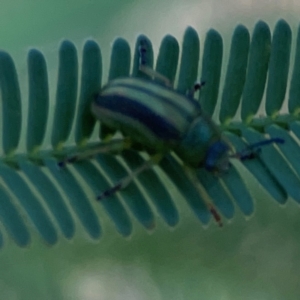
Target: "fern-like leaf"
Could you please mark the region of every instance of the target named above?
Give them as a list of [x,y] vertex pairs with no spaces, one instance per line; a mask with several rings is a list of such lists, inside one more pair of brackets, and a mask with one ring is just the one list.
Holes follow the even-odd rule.
[[[57,168],[57,160],[67,154],[93,147],[95,142],[91,137],[96,122],[90,112],[90,102],[101,88],[102,66],[100,47],[93,41],[87,41],[84,47],[80,76],[76,48],[71,42],[65,41],[60,45],[56,98],[50,100],[46,62],[43,54],[36,50],[31,50],[28,55],[29,101],[28,115],[22,115],[23,96],[21,97],[16,68],[9,54],[0,51],[0,81],[2,96],[2,143],[3,153],[0,165],[0,219],[8,234],[21,246],[26,246],[30,241],[30,228],[26,227],[29,219],[42,238],[51,245],[58,241],[58,228],[67,239],[71,239],[75,232],[75,217],[94,240],[101,236],[102,230],[95,208],[96,200],[87,190],[92,190],[95,196],[108,188],[111,182],[116,182],[143,163],[144,158],[139,152],[125,151],[117,157],[107,154],[98,155],[95,159],[82,161],[62,169]],[[283,20],[279,20],[272,35],[267,24],[261,21],[257,23],[250,40],[250,32],[242,25],[237,26],[233,34],[224,85],[220,87],[222,81],[223,41],[219,33],[214,30],[209,31],[204,42],[201,72],[199,76],[200,42],[197,32],[189,27],[184,35],[179,63],[179,44],[175,38],[168,35],[162,41],[156,64],[156,70],[174,82],[179,64],[177,91],[185,93],[198,79],[207,81],[199,96],[203,110],[208,114],[220,117],[220,127],[238,151],[247,145],[269,136],[285,139],[284,145],[272,145],[262,148],[258,158],[242,163],[278,204],[284,204],[289,196],[300,203],[300,154],[299,147],[300,125],[299,121],[300,101],[300,30],[296,42],[296,53],[294,67],[290,83],[288,79],[292,36],[290,26]],[[135,218],[147,229],[152,229],[155,225],[154,209],[171,228],[179,222],[179,213],[160,172],[149,170],[138,177],[139,185],[134,182],[120,193],[122,201],[115,195],[102,201],[101,205],[122,236],[129,236],[132,232],[131,218]],[[236,205],[246,217],[254,213],[254,202],[238,166],[234,165],[227,174],[217,177],[202,169],[198,173],[199,181],[224,217],[231,220],[234,216]],[[204,203],[192,184],[183,174],[181,164],[170,153],[158,166],[165,173],[202,223],[207,225],[211,216]],[[108,80],[130,75],[130,47],[124,39],[116,39],[113,45]],[[27,120],[26,151],[22,152],[18,150],[20,139],[22,117]],[[138,69],[138,40],[148,38],[140,35],[137,41],[133,58],[132,76],[145,77]],[[51,150],[43,146],[47,124],[51,124]],[[116,133],[102,125],[99,135],[102,140]],[[287,93],[289,114],[279,115]],[[256,118],[265,94],[265,114]],[[154,63],[152,46],[146,54],[149,62]],[[55,106],[54,119],[49,119],[49,106]],[[3,245],[3,236],[0,231],[0,246]],[[217,99],[221,99],[219,107]],[[68,141],[75,141],[75,145]]]

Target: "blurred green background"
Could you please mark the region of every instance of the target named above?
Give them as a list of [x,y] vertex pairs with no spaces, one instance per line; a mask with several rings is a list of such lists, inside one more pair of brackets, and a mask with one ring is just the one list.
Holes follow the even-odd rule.
[[[259,188],[250,176],[248,183],[256,198],[256,214],[246,221],[239,211],[233,221],[220,230],[214,224],[204,230],[181,198],[175,201],[180,211],[181,222],[173,231],[169,230],[158,218],[156,229],[150,234],[134,221],[134,233],[129,240],[119,236],[99,206],[99,217],[104,229],[103,238],[98,242],[91,241],[78,224],[76,238],[71,241],[61,240],[57,246],[50,248],[35,235],[29,249],[19,249],[9,238],[0,253],[0,299],[91,299],[209,299],[223,300],[232,299],[300,299],[300,257],[298,232],[300,228],[299,207],[290,199],[285,207],[280,207]],[[75,43],[80,54],[85,39],[92,38],[99,42],[102,52],[105,75],[108,69],[110,49],[113,40],[119,36],[124,37],[133,45],[138,34],[143,33],[150,37],[156,54],[162,37],[172,33],[180,42],[185,29],[189,24],[198,31],[202,45],[207,30],[212,27],[220,32],[224,40],[225,55],[227,54],[232,32],[237,24],[242,23],[251,30],[259,19],[266,21],[272,29],[278,19],[283,18],[291,25],[294,40],[299,23],[300,5],[291,0],[272,1],[234,0],[221,1],[217,0],[152,1],[114,0],[106,1],[84,0],[71,1],[1,0],[0,31],[1,49],[9,52],[15,60],[19,76],[24,104],[27,97],[27,72],[26,57],[28,49],[35,47],[44,53],[48,63],[51,99],[54,99],[57,71],[57,50],[61,41],[66,38]],[[223,62],[223,73],[227,62],[226,56]]]

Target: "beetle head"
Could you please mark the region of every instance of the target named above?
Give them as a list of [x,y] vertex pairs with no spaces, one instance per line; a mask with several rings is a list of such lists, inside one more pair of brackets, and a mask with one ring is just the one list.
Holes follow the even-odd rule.
[[230,166],[229,157],[228,153],[230,149],[228,145],[225,141],[221,140],[219,140],[211,144],[211,145],[208,150],[207,153],[204,164],[205,169],[211,172],[221,173],[226,172],[229,168]]
[[223,140],[219,140],[213,143],[208,149],[204,164],[205,168],[209,171],[213,172],[220,173],[228,171],[230,164],[230,159],[233,158],[237,159],[241,161],[250,160],[258,157],[262,147],[273,143],[278,144],[283,144],[284,140],[280,138],[272,138],[267,140],[263,140],[249,145],[240,151],[233,153],[228,153],[232,150],[227,143]]

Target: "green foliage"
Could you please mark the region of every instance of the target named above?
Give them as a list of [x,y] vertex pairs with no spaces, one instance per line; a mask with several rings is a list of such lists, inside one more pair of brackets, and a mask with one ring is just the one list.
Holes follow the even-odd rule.
[[[58,241],[58,228],[67,239],[71,239],[75,232],[74,218],[78,219],[91,238],[97,239],[101,236],[102,228],[98,218],[96,196],[143,162],[145,157],[138,152],[127,151],[116,157],[106,154],[59,169],[56,162],[67,154],[93,147],[95,143],[91,137],[96,123],[90,112],[90,102],[101,87],[102,69],[101,50],[95,41],[87,41],[83,49],[82,62],[79,69],[76,47],[70,41],[64,41],[60,47],[56,99],[49,99],[49,92],[46,61],[38,50],[31,50],[28,55],[29,101],[29,114],[22,116],[22,104],[16,69],[10,54],[0,52],[0,81],[2,96],[3,124],[2,133],[3,156],[0,165],[0,219],[9,234],[19,246],[25,246],[31,241],[27,221],[32,223],[42,238],[51,245]],[[262,21],[258,22],[251,36],[245,26],[239,25],[233,33],[229,58],[222,95],[219,94],[222,70],[223,50],[222,36],[213,29],[208,32],[204,44],[201,77],[199,73],[200,41],[195,29],[188,28],[184,34],[176,90],[185,93],[199,78],[207,83],[199,96],[204,111],[209,115],[218,114],[221,129],[237,150],[243,149],[247,143],[252,143],[267,137],[282,137],[286,142],[282,145],[272,145],[262,148],[258,158],[243,162],[244,166],[279,204],[284,204],[289,196],[300,202],[300,154],[298,142],[292,135],[300,136],[298,116],[300,105],[299,90],[300,34],[298,34],[294,69],[289,83],[288,79],[292,36],[289,25],[281,19],[275,27],[272,37],[268,25]],[[195,188],[183,175],[181,164],[173,155],[168,155],[159,165],[161,171],[149,170],[139,176],[137,181],[120,193],[123,202],[116,196],[103,200],[100,204],[108,215],[121,235],[128,236],[132,231],[131,217],[136,218],[146,229],[151,230],[155,225],[154,209],[171,228],[179,223],[179,215],[173,198],[180,193],[203,224],[208,224],[211,216]],[[217,177],[201,169],[197,177],[223,216],[228,219],[234,218],[236,204],[246,217],[254,213],[254,204],[252,196],[248,190],[243,167],[234,165],[227,173]],[[173,81],[176,75],[180,47],[176,39],[168,35],[162,41],[155,69]],[[124,39],[115,39],[112,50],[109,80],[129,75],[131,62],[130,47]],[[23,154],[18,151],[22,117],[27,120],[27,150]],[[51,137],[52,149],[47,149],[43,145],[47,124],[53,123]],[[133,58],[133,76],[142,77],[138,70],[138,41]],[[280,115],[285,97],[289,85],[288,114]],[[102,140],[115,133],[102,126],[99,134]],[[258,112],[266,89],[265,113],[256,118]],[[49,119],[49,105],[55,106],[54,119]],[[219,97],[221,101],[219,113],[215,111]],[[177,190],[170,194],[171,181]],[[152,48],[147,55],[153,61]],[[67,142],[68,138],[75,141],[76,145]],[[4,244],[1,233],[0,245]]]

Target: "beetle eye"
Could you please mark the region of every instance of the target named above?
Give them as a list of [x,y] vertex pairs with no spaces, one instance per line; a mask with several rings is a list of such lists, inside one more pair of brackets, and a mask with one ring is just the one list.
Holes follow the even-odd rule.
[[211,171],[219,171],[223,172],[227,170],[229,167],[228,153],[229,147],[224,141],[217,141],[210,146],[207,152],[207,156],[206,157],[204,167],[205,165],[206,170]]
[[216,169],[217,170],[222,173],[226,173],[229,169],[231,164],[230,163],[229,158],[228,160],[228,155],[226,154],[227,155],[223,155],[223,157],[218,160],[215,167]]

